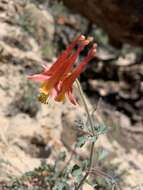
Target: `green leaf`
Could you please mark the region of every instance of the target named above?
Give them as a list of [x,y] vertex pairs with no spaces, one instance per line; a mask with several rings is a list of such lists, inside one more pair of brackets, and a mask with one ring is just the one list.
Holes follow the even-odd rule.
[[86,142],[88,138],[85,136],[81,136],[83,137],[79,137],[77,140],[76,148],[77,147],[82,147]]
[[100,123],[99,126],[98,131],[98,135],[104,134],[107,133],[108,129],[106,125],[104,123]]
[[58,158],[60,161],[64,161],[66,157],[66,155],[65,151],[61,152],[60,153],[58,156]]
[[79,183],[82,177],[82,172],[83,174],[82,168],[81,170],[80,166],[76,165],[74,165],[72,169],[72,174],[76,179],[78,183]]
[[81,161],[80,165],[81,164],[82,171],[86,170],[88,168],[89,164],[89,160],[85,160]]
[[69,190],[69,185],[64,181],[59,181],[61,182],[57,182],[55,186],[54,185],[53,190]]
[[72,175],[74,176],[81,175],[82,170],[81,170],[80,166],[79,166],[75,164],[72,169]]
[[108,151],[104,150],[101,150],[103,151],[99,153],[98,160],[100,161],[105,159],[108,155]]
[[88,137],[88,141],[92,142],[96,142],[97,141],[97,137],[95,136],[91,136],[93,137]]

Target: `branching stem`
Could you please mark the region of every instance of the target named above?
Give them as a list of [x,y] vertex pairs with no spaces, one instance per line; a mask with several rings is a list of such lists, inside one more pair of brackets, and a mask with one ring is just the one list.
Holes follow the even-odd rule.
[[[94,124],[89,111],[88,106],[86,102],[86,100],[82,89],[80,84],[78,80],[76,80],[76,82],[80,95],[82,101],[86,112],[88,117],[89,122],[91,129],[93,137],[95,135],[94,128]],[[92,167],[92,163],[93,159],[94,148],[95,142],[92,142],[91,147],[90,153],[89,164],[89,168],[87,172],[85,174],[81,180],[79,184],[75,189],[75,190],[79,190],[80,186],[81,187],[88,176]]]

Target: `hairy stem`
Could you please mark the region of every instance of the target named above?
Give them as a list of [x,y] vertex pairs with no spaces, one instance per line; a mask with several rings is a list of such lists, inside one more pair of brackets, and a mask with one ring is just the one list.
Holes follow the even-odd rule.
[[85,99],[84,93],[78,80],[76,80],[76,83],[79,91],[80,97],[83,103],[83,105],[87,114],[91,129],[93,134],[94,134],[94,124],[92,119],[90,115],[90,110],[89,112],[88,106]]
[[[78,80],[76,80],[76,82],[80,95],[82,101],[86,112],[88,117],[89,122],[91,129],[93,137],[95,135],[94,132],[94,124],[89,111],[88,106],[86,102],[86,100],[82,89],[80,84]],[[81,187],[88,176],[90,172],[91,167],[92,169],[92,164],[93,158],[94,148],[95,142],[92,142],[91,147],[89,161],[89,166],[88,170],[85,174],[81,180],[79,184],[75,189],[75,190],[79,190],[80,186]]]

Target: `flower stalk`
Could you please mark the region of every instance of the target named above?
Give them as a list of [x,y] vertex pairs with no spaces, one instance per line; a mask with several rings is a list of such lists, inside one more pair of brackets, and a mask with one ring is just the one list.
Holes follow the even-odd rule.
[[[95,57],[96,53],[96,46],[95,42],[89,50],[87,54],[79,63],[75,68],[74,65],[81,52],[93,39],[92,37],[88,37],[87,40],[84,35],[79,35],[66,49],[66,50],[62,52],[54,64],[50,67],[45,67],[44,65],[44,71],[41,73],[32,75],[28,77],[30,79],[35,81],[40,82],[40,93],[39,100],[43,103],[47,103],[49,97],[54,99],[55,101],[60,102],[64,101],[66,96],[74,106],[78,103],[73,93],[73,85],[75,81],[76,83],[79,91],[80,97],[83,103],[85,110],[87,114],[91,130],[90,131],[92,137],[97,137],[96,133],[95,135],[94,124],[92,118],[90,114],[88,106],[82,89],[77,79],[81,73],[85,68],[85,67],[89,62],[91,60]],[[94,149],[95,142],[93,141],[91,144],[90,156],[89,161],[89,168],[88,170],[83,177],[76,189],[77,190],[81,187],[88,176],[90,172],[92,166]],[[78,49],[74,51],[74,49],[77,45],[78,45]]]
[[[85,95],[84,97],[84,93],[80,84],[78,80],[76,80],[76,82],[80,96],[82,102],[85,110],[87,114],[89,123],[90,125],[91,131],[93,136],[95,136],[96,135],[94,131],[94,124],[91,116],[90,113],[86,100]],[[94,152],[94,148],[95,142],[92,142],[91,145],[90,153],[89,162],[89,166],[88,170],[83,177],[78,185],[75,189],[75,190],[79,190],[79,189],[83,184],[86,179],[90,173],[91,167],[92,169],[93,156]]]

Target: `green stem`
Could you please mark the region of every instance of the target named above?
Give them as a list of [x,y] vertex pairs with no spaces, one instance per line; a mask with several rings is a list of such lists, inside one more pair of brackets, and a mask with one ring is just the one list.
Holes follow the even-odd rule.
[[90,172],[90,170],[92,166],[92,162],[93,158],[94,148],[95,142],[92,142],[91,146],[90,157],[89,169],[88,170],[83,177],[79,184],[76,188],[76,190],[77,190],[81,187],[88,176]]
[[76,82],[79,92],[81,99],[83,103],[83,105],[87,114],[91,129],[93,134],[94,134],[94,124],[90,115],[90,113],[87,105],[83,91],[80,84],[78,80],[76,80]]
[[[95,135],[94,132],[94,124],[89,111],[85,98],[83,91],[80,84],[78,80],[76,80],[76,82],[80,95],[82,101],[86,112],[88,117],[89,122],[91,129],[91,130],[93,134],[93,136]],[[89,164],[89,168],[87,172],[85,174],[81,180],[79,184],[76,188],[76,190],[77,190],[81,187],[88,176],[89,174],[89,172],[92,166],[93,158],[94,148],[95,142],[92,142],[91,147],[90,153]]]

